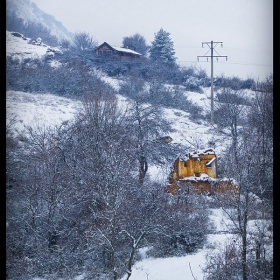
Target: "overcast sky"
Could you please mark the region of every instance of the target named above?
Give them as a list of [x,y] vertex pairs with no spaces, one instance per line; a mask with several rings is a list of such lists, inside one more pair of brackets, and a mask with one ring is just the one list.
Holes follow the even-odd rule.
[[243,79],[250,78],[264,80],[273,70],[273,0],[46,0],[31,0],[43,11],[54,16],[59,21],[72,33],[80,31],[89,33],[100,45],[105,41],[111,45],[120,47],[124,37],[131,36],[138,33],[145,38],[148,45],[154,40],[154,35],[162,28],[169,33],[174,45],[178,64],[185,66],[194,66],[206,70],[209,77],[211,73],[211,63],[202,58],[197,63],[197,56],[210,55],[210,49],[205,45],[202,49],[202,42],[223,42],[223,48],[219,45],[215,46],[216,55],[227,55],[229,59],[219,58],[218,62],[214,59],[214,75],[237,76]]

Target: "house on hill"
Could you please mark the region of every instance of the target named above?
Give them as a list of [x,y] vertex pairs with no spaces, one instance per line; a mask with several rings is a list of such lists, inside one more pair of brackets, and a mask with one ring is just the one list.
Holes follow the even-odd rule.
[[169,177],[169,184],[167,187],[167,191],[173,195],[192,190],[196,193],[206,193],[210,195],[216,192],[221,192],[223,193],[229,190],[231,191],[238,192],[239,189],[236,183],[231,179],[227,179],[225,178],[221,180],[217,178],[217,158],[215,152],[212,148],[208,148],[208,149],[196,151],[182,157],[178,157],[174,162],[172,171]]
[[118,58],[123,59],[134,59],[141,58],[142,56],[142,54],[127,48],[118,47],[114,47],[105,42],[104,42],[95,49],[95,51],[96,55],[101,56]]

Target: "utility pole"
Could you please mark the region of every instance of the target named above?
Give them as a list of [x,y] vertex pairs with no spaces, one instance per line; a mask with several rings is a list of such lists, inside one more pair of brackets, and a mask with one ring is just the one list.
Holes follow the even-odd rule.
[[197,60],[199,61],[199,57],[206,57],[208,62],[208,57],[212,58],[211,59],[211,123],[213,126],[214,122],[214,109],[213,92],[213,58],[216,57],[218,62],[218,58],[221,57],[226,57],[226,61],[227,60],[227,56],[223,56],[219,55],[216,50],[214,51],[218,54],[216,55],[213,55],[214,48],[215,48],[217,44],[221,44],[221,48],[223,46],[223,42],[216,42],[210,41],[212,42],[202,42],[202,48],[204,44],[205,44],[209,47],[211,51],[211,55],[207,55],[207,54],[209,51],[203,56],[197,56]]

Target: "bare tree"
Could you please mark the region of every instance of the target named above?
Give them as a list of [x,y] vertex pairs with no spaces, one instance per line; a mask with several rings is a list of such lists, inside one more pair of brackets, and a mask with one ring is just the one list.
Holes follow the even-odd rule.
[[123,258],[120,253],[123,247],[119,233],[123,217],[126,215],[122,210],[122,204],[126,203],[127,189],[133,187],[132,181],[135,162],[132,151],[132,146],[129,142],[129,136],[126,129],[127,125],[125,115],[117,106],[117,99],[115,95],[108,93],[99,93],[85,95],[83,101],[83,107],[68,131],[69,139],[67,140],[65,152],[65,159],[69,166],[75,179],[81,187],[79,193],[79,197],[80,204],[83,204],[84,213],[82,219],[88,226],[85,232],[87,239],[85,254],[94,251],[98,255],[101,260],[101,264],[113,279],[118,279],[121,272],[122,262]]
[[258,85],[258,88],[252,101],[250,109],[248,115],[248,125],[250,128],[250,139],[256,143],[256,148],[258,151],[259,163],[256,167],[256,177],[260,186],[262,186],[262,190],[259,190],[258,194],[262,199],[264,198],[272,200],[272,187],[273,161],[273,79],[272,75],[269,75],[264,82]]
[[[54,275],[59,271],[65,270],[60,261],[62,255],[66,256],[73,247],[70,243],[66,244],[64,240],[71,240],[73,230],[69,227],[69,211],[71,207],[71,184],[67,175],[68,171],[63,159],[59,143],[58,133],[56,130],[40,124],[33,124],[35,125],[26,127],[25,135],[21,136],[20,141],[17,167],[14,172],[17,174],[17,180],[9,194],[10,208],[11,213],[8,218],[8,222],[12,226],[8,228],[9,234],[7,238],[9,246],[7,252],[12,253],[14,244],[19,244],[21,249],[17,256],[29,260],[27,267],[29,271],[30,275],[34,276],[52,271]],[[10,230],[17,225],[20,236],[12,238]],[[14,197],[12,196],[14,192],[18,194]]]
[[233,90],[229,87],[222,87],[220,92],[217,95],[217,101],[215,107],[215,121],[217,125],[218,130],[231,139],[233,152],[237,161],[237,156],[238,136],[240,127],[244,122],[245,114],[247,107],[245,106],[249,104],[245,97],[244,99],[244,94],[242,90]]
[[85,32],[76,32],[74,38],[74,53],[83,60],[82,61],[82,62],[86,62],[88,59],[92,59],[92,58],[94,55],[94,49],[98,46],[98,42],[94,40],[91,35]]
[[123,39],[123,43],[122,43],[124,48],[128,47],[128,48],[140,53],[145,56],[146,55],[148,50],[148,45],[147,47],[146,41],[144,37],[137,33],[132,36],[128,37],[124,37]]
[[152,105],[145,103],[145,98],[140,97],[132,101],[131,107],[129,112],[130,114],[130,120],[132,127],[132,134],[134,139],[135,151],[137,159],[139,163],[139,181],[142,185],[148,169],[148,162],[155,163],[155,162],[163,164],[165,160],[170,155],[168,152],[168,144],[162,141],[158,141],[159,138],[166,135],[170,129],[170,124],[164,118],[160,107],[156,107]]
[[74,43],[76,47],[77,51],[83,53],[81,52],[91,51],[96,47],[98,43],[95,41],[93,39],[88,33],[84,32],[76,32],[75,34]]
[[[256,174],[256,170],[259,163],[259,156],[256,152],[258,146],[258,142],[250,141],[252,140],[248,133],[244,133],[242,139],[237,147],[235,156],[233,156],[229,153],[221,162],[224,166],[224,175],[235,179],[239,187],[239,192],[237,195],[233,196],[229,194],[216,194],[215,196],[224,211],[233,223],[233,227],[241,241],[241,246],[240,253],[241,257],[242,277],[243,280],[250,279],[250,265],[252,264],[251,259],[248,259],[250,250],[260,250],[255,246],[251,249],[249,234],[249,225],[250,221],[256,218],[263,218],[268,222],[272,218],[271,211],[269,204],[264,201],[259,199],[255,194],[264,187],[260,183]],[[254,238],[257,243],[263,244],[257,233]],[[257,257],[254,261],[259,262],[259,253],[255,252]],[[272,230],[266,232],[266,234],[272,235]],[[263,214],[262,211],[266,211],[266,219]],[[266,264],[271,256],[267,256]],[[260,206],[265,205],[267,206],[264,208]]]
[[240,254],[240,248],[236,242],[236,238],[233,237],[221,247],[217,248],[213,252],[209,252],[206,256],[206,263],[203,269],[206,279],[213,280],[217,280],[230,279],[235,280],[240,279],[241,264],[239,256]]

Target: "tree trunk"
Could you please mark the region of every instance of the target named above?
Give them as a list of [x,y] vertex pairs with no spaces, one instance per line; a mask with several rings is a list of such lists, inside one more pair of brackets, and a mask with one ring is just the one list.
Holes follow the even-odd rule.
[[258,270],[260,270],[260,258],[261,244],[257,239],[256,242],[256,265]]
[[137,249],[140,242],[143,238],[145,235],[146,234],[142,232],[138,239],[136,243],[133,242],[132,247],[130,254],[130,255],[127,268],[127,275],[128,273],[126,280],[129,280],[130,277],[132,272],[132,267],[135,254]]
[[133,261],[136,249],[137,248],[133,247],[131,252],[130,255],[128,263],[127,274],[128,274],[126,280],[130,280],[129,279],[131,275]]
[[114,270],[114,280],[117,280],[117,272],[118,271]]
[[246,232],[245,235],[243,233],[242,240],[242,277],[243,275],[242,279],[244,280],[247,280],[246,265],[246,259],[247,247]]
[[139,183],[142,185],[144,183],[144,179],[147,171],[148,169],[148,164],[146,160],[146,157],[142,156],[140,158],[139,178]]
[[249,196],[248,192],[246,192],[245,197],[245,207],[243,219],[243,223],[242,238],[242,272],[243,280],[247,280],[247,273],[246,269],[247,263],[247,231],[248,213],[248,207],[247,209],[249,202]]

